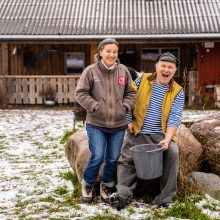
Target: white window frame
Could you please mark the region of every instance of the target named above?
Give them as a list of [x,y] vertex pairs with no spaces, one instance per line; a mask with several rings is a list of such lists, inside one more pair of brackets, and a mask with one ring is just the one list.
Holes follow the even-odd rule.
[[[83,52],[65,52],[64,61],[64,66],[65,70],[64,70],[67,75],[72,74],[77,74],[75,75],[81,74],[85,67],[85,53]],[[68,66],[69,64],[69,68]],[[74,67],[75,65],[75,69]]]

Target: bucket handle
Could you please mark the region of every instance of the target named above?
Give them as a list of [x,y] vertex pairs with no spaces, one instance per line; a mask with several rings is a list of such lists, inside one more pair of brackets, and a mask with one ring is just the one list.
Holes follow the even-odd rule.
[[159,148],[154,150],[149,150],[144,152],[149,152],[147,153],[159,151],[164,148],[162,147]]
[[[160,148],[152,150],[144,151],[145,152],[150,152],[161,151],[159,150],[163,149],[162,145],[156,144],[154,145],[162,146]],[[133,150],[136,146],[140,146],[145,145],[147,144],[142,144],[140,145],[136,145],[130,148],[131,151],[133,151]]]

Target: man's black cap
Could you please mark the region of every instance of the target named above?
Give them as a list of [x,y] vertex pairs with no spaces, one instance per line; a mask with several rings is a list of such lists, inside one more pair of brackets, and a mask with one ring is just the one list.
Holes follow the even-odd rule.
[[180,62],[179,61],[175,56],[176,55],[171,54],[173,53],[167,52],[165,53],[164,53],[160,55],[157,57],[156,62],[161,61],[167,61],[175,63],[177,68],[178,68]]

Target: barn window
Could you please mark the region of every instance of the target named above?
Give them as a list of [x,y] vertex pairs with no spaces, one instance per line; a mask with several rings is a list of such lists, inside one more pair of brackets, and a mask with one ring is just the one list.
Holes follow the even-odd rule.
[[[154,72],[155,70],[155,61],[158,55],[162,53],[169,52],[173,54],[179,59],[180,59],[180,55],[179,48],[144,48],[142,49],[141,60],[141,71],[144,72]],[[175,77],[179,77],[180,72],[178,67],[177,73],[176,71]]]
[[85,67],[85,54],[82,52],[67,52],[69,53],[65,53],[65,73],[68,74],[81,74]]

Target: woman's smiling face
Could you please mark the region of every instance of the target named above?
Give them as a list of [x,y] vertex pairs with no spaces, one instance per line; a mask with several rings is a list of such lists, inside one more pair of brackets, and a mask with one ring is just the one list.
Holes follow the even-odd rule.
[[164,85],[168,85],[170,81],[173,77],[177,69],[176,64],[172,62],[168,61],[160,61],[156,63],[156,70],[157,74],[156,81],[161,84]]
[[113,43],[114,44],[109,44],[105,45],[103,49],[100,53],[100,55],[102,58],[102,59],[106,65],[108,67],[112,66],[116,61],[118,57],[118,47],[117,45]]

